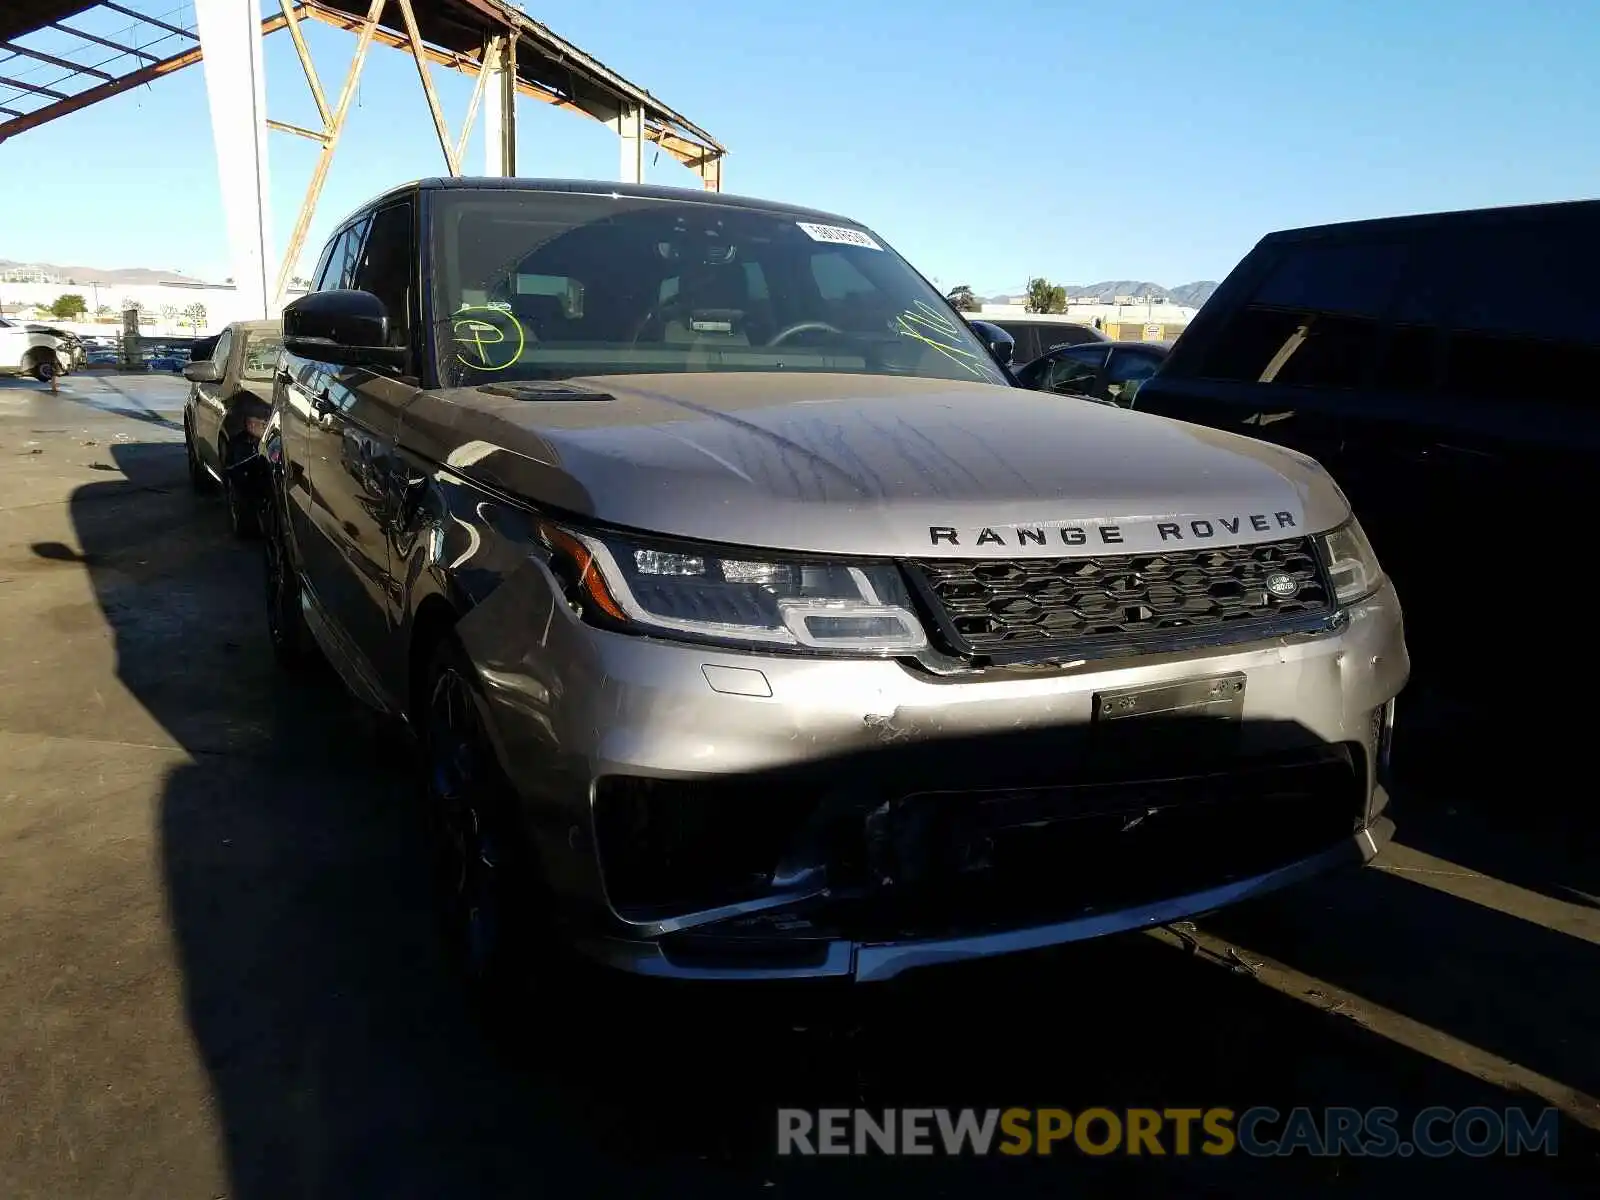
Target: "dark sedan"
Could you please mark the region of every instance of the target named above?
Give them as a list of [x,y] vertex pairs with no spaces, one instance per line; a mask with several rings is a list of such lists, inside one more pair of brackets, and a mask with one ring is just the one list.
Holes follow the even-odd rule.
[[1014,370],[1018,382],[1031,389],[1080,396],[1131,409],[1140,385],[1156,373],[1170,350],[1170,342],[1102,342],[1060,347]]

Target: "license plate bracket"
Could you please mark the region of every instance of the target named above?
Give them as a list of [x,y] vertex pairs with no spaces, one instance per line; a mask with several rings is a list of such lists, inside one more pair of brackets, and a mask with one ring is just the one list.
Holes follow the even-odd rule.
[[1095,724],[1111,724],[1149,718],[1202,718],[1235,722],[1243,718],[1246,677],[1241,671],[1207,678],[1097,692],[1094,696]]
[[1179,769],[1189,771],[1239,753],[1247,678],[1238,672],[1197,679],[1095,692],[1089,755],[1093,769],[1124,777],[1132,767],[1141,775]]

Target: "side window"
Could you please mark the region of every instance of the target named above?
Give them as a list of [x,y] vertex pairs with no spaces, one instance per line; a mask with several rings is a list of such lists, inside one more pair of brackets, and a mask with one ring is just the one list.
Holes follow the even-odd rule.
[[1086,353],[1069,351],[1060,354],[1051,365],[1045,379],[1045,390],[1087,393],[1092,389],[1100,369],[1106,358],[1106,350],[1092,350]]
[[240,376],[242,380],[254,382],[270,382],[273,377],[279,352],[281,348],[281,338],[276,333],[258,332],[249,336],[246,342]]
[[1107,391],[1115,403],[1130,408],[1142,383],[1153,375],[1161,364],[1162,359],[1148,352],[1126,349],[1114,349],[1107,374]]
[[389,317],[389,344],[395,347],[406,347],[410,341],[410,316],[413,273],[416,260],[413,235],[412,206],[408,200],[379,210],[371,220],[366,239],[349,286],[372,293],[383,301]]
[[1160,364],[1160,359],[1150,353],[1120,349],[1113,354],[1108,374],[1108,382],[1118,384],[1145,380],[1154,374]]
[[232,330],[225,330],[219,336],[212,354],[211,360],[221,373],[226,373],[232,346]]
[[325,286],[323,281],[326,274],[337,243],[340,239],[337,235],[324,246],[311,277],[311,291],[322,290]]
[[1353,388],[1361,383],[1380,346],[1381,319],[1389,309],[1407,263],[1408,248],[1400,242],[1341,242],[1289,244],[1248,302],[1229,318],[1206,355],[1200,373],[1214,379],[1328,388]]
[[349,228],[330,266],[330,288],[351,288],[365,235],[370,222],[370,217],[363,217]]
[[1545,220],[1477,232],[1470,253],[1449,253],[1449,247],[1439,247],[1446,335],[1442,383],[1448,393],[1477,399],[1502,400],[1533,394],[1575,399],[1591,392],[1589,384],[1600,370],[1600,296],[1591,283],[1600,260],[1596,237],[1573,221]]

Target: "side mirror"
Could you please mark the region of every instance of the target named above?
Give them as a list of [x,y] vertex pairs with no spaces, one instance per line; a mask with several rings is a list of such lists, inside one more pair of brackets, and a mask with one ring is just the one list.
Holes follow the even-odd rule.
[[296,355],[324,362],[356,366],[400,366],[404,363],[405,351],[388,345],[389,323],[384,303],[372,293],[358,290],[331,290],[309,293],[287,304],[282,311],[282,341],[285,349]]
[[984,342],[990,351],[1003,366],[1010,366],[1014,358],[1015,342],[1012,336],[999,326],[989,322],[974,319],[970,324]]
[[182,370],[183,375],[190,381],[196,383],[213,383],[220,380],[221,374],[215,363],[209,360],[201,360],[186,364]]

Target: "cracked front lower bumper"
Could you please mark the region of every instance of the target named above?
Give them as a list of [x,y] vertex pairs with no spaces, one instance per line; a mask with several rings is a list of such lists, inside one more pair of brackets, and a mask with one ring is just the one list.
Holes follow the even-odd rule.
[[[1332,868],[1369,860],[1391,835],[1381,777],[1393,704],[1409,673],[1399,603],[1388,586],[1352,610],[1338,632],[973,678],[937,678],[882,660],[824,660],[742,653],[607,633],[582,624],[558,598],[543,568],[531,563],[464,619],[458,631],[479,672],[498,755],[519,796],[545,875],[576,945],[601,961],[640,974],[689,978],[767,979],[842,976],[871,981],[929,964],[1026,950],[1148,927],[1238,902]],[[932,793],[991,796],[998,790],[1076,785],[1091,761],[1096,700],[1105,693],[1227,675],[1244,680],[1242,707],[1229,752],[1242,764],[1341,753],[1353,772],[1348,796],[1272,854],[1274,818],[1253,816],[1212,839],[1197,838],[1189,858],[1154,860],[1137,890],[963,921],[946,910],[937,921],[832,920],[842,859],[838,849],[775,843],[746,863],[722,854],[739,822],[716,826],[687,862],[689,884],[708,883],[707,869],[728,877],[698,891],[626,870],[631,825],[606,830],[605,799],[620,785],[669,797],[716,793],[739,819],[758,818],[797,796],[824,798],[846,816],[880,810],[884,801]],[[1172,761],[1146,762],[1136,739],[1106,771],[1131,779],[1172,771]],[[806,928],[774,937],[743,937],[758,914],[771,925],[793,910]],[[768,871],[764,886],[750,886],[751,865]],[[1247,840],[1253,853],[1235,861],[1230,851]]]
[[1221,909],[1342,868],[1366,864],[1390,841],[1395,827],[1389,817],[1380,817],[1341,844],[1252,877],[1134,907],[1008,930],[960,936],[875,942],[834,939],[819,946],[801,963],[745,962],[708,962],[703,954],[678,955],[670,941],[612,937],[578,939],[576,948],[600,963],[639,975],[679,979],[736,980],[847,978],[860,982],[882,982],[913,969],[1036,950],[1156,927]]

